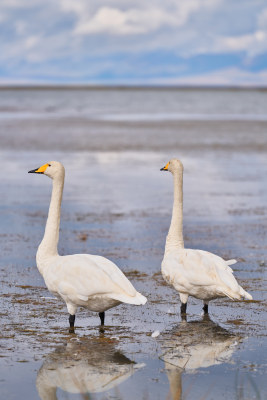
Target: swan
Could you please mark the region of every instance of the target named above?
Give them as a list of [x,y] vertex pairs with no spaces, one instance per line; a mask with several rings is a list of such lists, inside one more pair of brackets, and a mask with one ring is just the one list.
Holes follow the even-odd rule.
[[118,267],[111,261],[101,256],[85,254],[79,254],[60,256],[57,248],[59,237],[60,214],[65,172],[64,166],[60,162],[52,161],[28,172],[31,173],[44,174],[51,178],[53,182],[53,186],[49,210],[45,230],[44,236],[38,248],[36,256],[37,267],[43,277],[49,291],[57,297],[61,298],[65,301],[69,315],[70,331],[74,331],[74,326],[76,310],[80,306],[87,308],[92,311],[98,312],[101,321],[101,325],[104,325],[105,311],[122,303],[138,305],[144,305],[147,299],[137,291]]
[[243,299],[252,300],[252,296],[243,289],[237,282],[230,267],[237,260],[230,260],[226,261],[220,257],[212,253],[203,250],[189,249],[184,249],[183,232],[183,165],[181,161],[177,159],[172,159],[160,170],[172,172],[174,182],[174,199],[171,223],[166,240],[164,256],[161,267],[163,278],[179,292],[181,303],[181,314],[185,316],[188,298],[190,296],[203,300],[204,305],[203,307],[204,313],[208,313],[208,305],[209,301],[217,298],[226,296],[233,300],[238,300]]

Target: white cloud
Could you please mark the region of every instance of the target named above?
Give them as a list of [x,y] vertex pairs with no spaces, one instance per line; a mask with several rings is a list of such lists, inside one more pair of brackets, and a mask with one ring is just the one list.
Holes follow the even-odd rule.
[[30,49],[36,46],[40,42],[40,38],[36,36],[31,36],[27,38],[25,42],[25,47],[28,49]]
[[[48,50],[48,42],[51,47],[48,56],[53,56],[53,48],[55,57],[73,50],[72,45],[75,36],[79,36],[77,44],[81,54],[88,52],[98,54],[100,42],[104,54],[116,51],[121,52],[147,51],[147,49],[169,49],[184,57],[188,57],[194,54],[212,53],[244,51],[251,55],[266,51],[265,40],[260,38],[259,33],[264,39],[267,31],[267,10],[264,6],[264,0],[257,1],[257,7],[253,5],[253,1],[237,1],[233,3],[229,0],[157,0],[127,0],[90,0],[46,0],[3,0],[0,4],[0,15],[5,15],[7,33],[6,37],[2,35],[11,45],[19,43],[22,37],[42,36],[40,46]],[[58,38],[62,38],[62,34],[65,39],[61,44],[60,52]],[[234,31],[237,25],[240,32],[237,35]],[[16,36],[10,34],[10,30],[16,31]],[[98,34],[103,40],[95,39]],[[249,26],[253,20],[254,28]],[[244,18],[251,14],[251,19]]]
[[99,9],[92,19],[87,21],[81,21],[75,29],[76,34],[104,33],[123,34],[145,34],[158,28],[165,24],[168,25],[174,25],[176,21],[175,17],[166,13],[159,9],[153,9],[143,10],[131,9],[124,12],[118,9],[112,8],[104,7]]
[[94,3],[82,0],[74,0],[76,1],[70,0],[60,0],[59,2],[61,10],[67,12],[72,12],[76,14],[81,17],[88,14],[90,8],[90,4]]
[[129,2],[134,6],[126,9],[105,6],[97,9],[93,15],[85,6],[85,2],[81,1],[75,4],[75,6],[69,3],[63,5],[64,9],[74,11],[78,16],[78,22],[74,32],[77,34],[86,35],[94,33],[106,33],[123,35],[124,34],[145,34],[150,33],[165,26],[170,28],[175,27],[179,27],[185,24],[191,14],[196,12],[201,9],[214,8],[216,4],[220,4],[220,0],[185,0],[178,2],[170,0],[160,3],[154,1],[141,3],[137,9],[135,2]]
[[[178,0],[74,0],[1,0],[0,5],[1,37],[0,67],[11,73],[22,74],[22,72],[48,76],[54,72],[56,76],[86,76],[92,76],[106,72],[119,77],[120,73],[138,78],[151,76],[178,75],[186,71],[186,61],[195,55],[238,54],[243,56],[243,65],[249,68],[255,57],[267,53],[267,15],[266,0]],[[151,54],[162,54],[162,60],[156,61],[149,59]],[[177,65],[175,57],[184,59]],[[248,75],[242,74],[243,79],[249,79]],[[167,56],[174,59],[168,62]],[[137,59],[142,57],[142,61],[138,63]],[[264,74],[261,79],[265,79]]]
[[[264,52],[267,51],[267,31],[258,30],[250,34],[238,36],[223,37],[219,37],[214,43],[214,45],[211,49],[212,52],[246,52],[248,56],[255,56]],[[206,51],[209,49],[205,49]]]
[[262,10],[259,15],[258,20],[258,26],[263,29],[267,29],[267,8],[263,10]]

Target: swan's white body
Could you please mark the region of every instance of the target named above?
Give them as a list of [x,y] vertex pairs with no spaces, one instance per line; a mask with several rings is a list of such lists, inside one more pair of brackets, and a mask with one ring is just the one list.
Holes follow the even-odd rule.
[[61,256],[58,253],[57,247],[59,236],[60,213],[65,171],[63,165],[58,162],[54,161],[30,172],[43,173],[53,179],[53,187],[47,222],[43,239],[38,249],[36,259],[38,268],[45,281],[49,291],[66,302],[67,308],[71,315],[75,315],[78,306],[82,306],[87,308],[92,311],[102,312],[121,303],[125,303],[138,305],[145,304],[147,299],[138,292],[135,289],[128,279],[114,263],[103,257],[94,255],[80,254]]
[[82,306],[87,308],[92,311],[101,312],[105,311],[123,302],[136,305],[145,304],[146,300],[140,293],[138,293],[130,282],[117,266],[109,260],[103,257],[94,255],[80,254],[61,256],[57,255],[46,259],[39,258],[37,252],[37,266],[44,279],[48,289],[52,293],[56,296],[61,298],[66,302],[69,313],[74,315],[78,306]]
[[162,274],[164,278],[168,283],[173,285],[176,290],[185,297],[190,295],[204,301],[209,301],[217,298],[226,296],[234,300],[238,300],[242,298],[252,299],[250,295],[239,285],[233,275],[233,271],[229,266],[228,262],[218,256],[206,251],[191,249],[179,249],[171,252],[164,256],[162,264]]
[[233,300],[238,300],[243,298],[251,300],[252,296],[243,289],[237,282],[229,265],[235,264],[236,260],[231,260],[227,261],[216,255],[206,251],[190,249],[184,249],[182,226],[183,216],[183,165],[179,160],[173,159],[163,168],[172,172],[174,179],[174,198],[172,218],[169,232],[167,236],[164,257],[162,263],[162,274],[165,280],[175,288],[179,293],[182,304],[187,304],[188,295],[203,300],[206,305],[210,300],[226,296]]

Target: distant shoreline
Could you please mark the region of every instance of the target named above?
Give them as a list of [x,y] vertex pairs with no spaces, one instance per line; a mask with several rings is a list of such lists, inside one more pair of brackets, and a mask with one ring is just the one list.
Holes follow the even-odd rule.
[[134,91],[139,90],[145,90],[149,91],[156,90],[156,91],[161,90],[180,91],[178,90],[200,90],[207,91],[214,90],[227,91],[231,90],[236,91],[267,91],[267,86],[250,86],[240,85],[242,86],[234,85],[225,86],[215,85],[157,85],[132,85],[116,84],[112,85],[90,84],[13,84],[0,84],[0,90],[104,90],[122,90],[130,90]]

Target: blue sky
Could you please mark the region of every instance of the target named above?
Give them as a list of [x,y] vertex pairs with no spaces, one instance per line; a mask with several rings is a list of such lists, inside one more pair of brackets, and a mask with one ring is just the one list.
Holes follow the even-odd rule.
[[267,86],[267,0],[100,0],[0,0],[0,84],[17,83],[93,83],[115,84],[119,83],[142,84],[252,85]]

